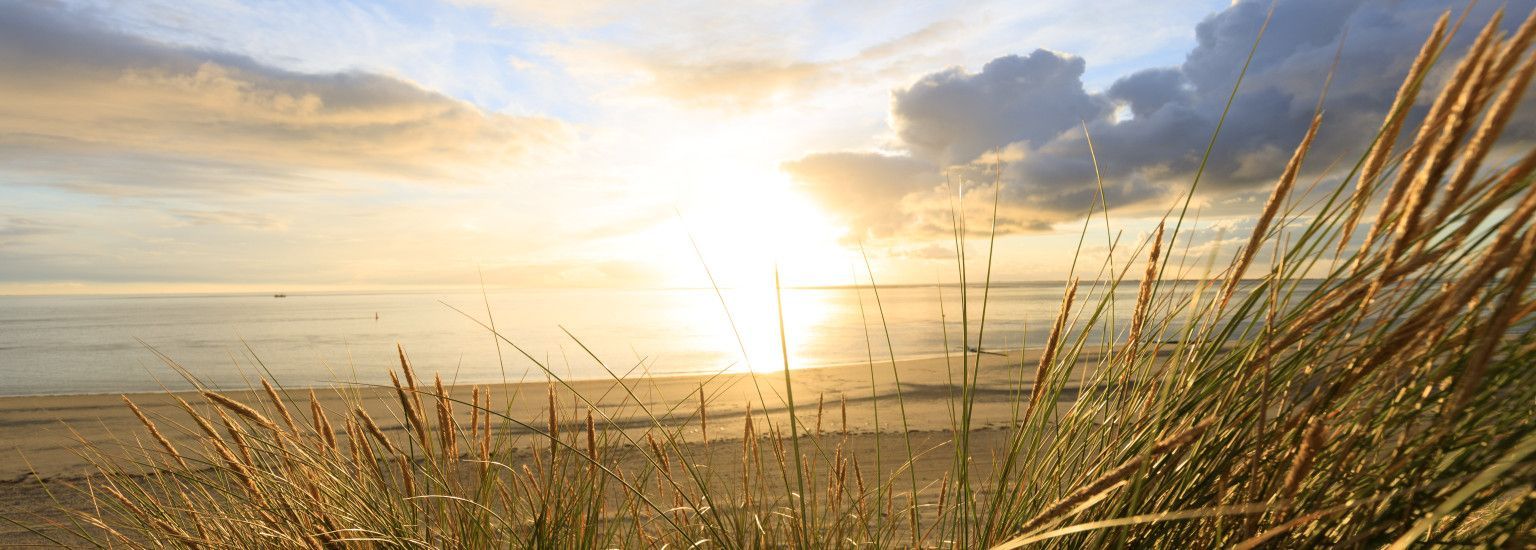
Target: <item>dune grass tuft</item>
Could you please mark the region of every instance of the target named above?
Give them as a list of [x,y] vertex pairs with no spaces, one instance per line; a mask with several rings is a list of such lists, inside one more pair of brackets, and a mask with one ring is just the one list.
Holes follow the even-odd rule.
[[[250,400],[203,390],[201,403],[182,403],[181,418],[153,418],[127,400],[152,442],[125,453],[92,446],[96,474],[80,485],[97,507],[56,521],[74,544],[110,547],[541,547],[1007,547],[1366,546],[1457,545],[1511,547],[1536,544],[1536,302],[1531,289],[1536,272],[1536,150],[1496,164],[1488,160],[1536,70],[1536,17],[1506,37],[1491,20],[1433,96],[1425,78],[1454,35],[1446,16],[1432,30],[1373,143],[1333,191],[1299,192],[1295,182],[1326,113],[1319,111],[1277,183],[1255,229],[1229,264],[1211,273],[1191,274],[1185,265],[1201,260],[1177,253],[1183,214],[1137,245],[1146,262],[1101,267],[1102,278],[1071,281],[1031,379],[1010,388],[1020,402],[985,468],[971,460],[972,399],[982,365],[979,345],[951,358],[962,374],[951,398],[953,442],[903,441],[872,454],[852,444],[845,394],[838,425],[819,396],[811,418],[809,396],[794,394],[796,370],[785,361],[783,392],[746,405],[740,436],[726,429],[708,383],[666,411],[638,399],[635,381],[615,374],[621,403],[581,394],[532,356],[524,356],[551,380],[542,418],[516,418],[482,386],[451,395],[440,379],[419,379],[402,346],[389,407],[325,406],[310,393],[309,418],[266,380]],[[1116,324],[1110,296],[1120,283],[1137,285],[1131,322]],[[163,434],[170,429],[196,435],[197,445],[177,447]],[[892,397],[905,412],[898,371],[895,394],[871,393],[871,408]],[[973,338],[967,293],[962,292],[963,343]],[[944,468],[918,470],[920,457],[950,456]],[[964,219],[957,207],[956,256],[964,251]],[[1115,339],[1100,347],[1089,340],[1095,329]],[[1419,119],[1408,108],[1424,100],[1431,106]]]

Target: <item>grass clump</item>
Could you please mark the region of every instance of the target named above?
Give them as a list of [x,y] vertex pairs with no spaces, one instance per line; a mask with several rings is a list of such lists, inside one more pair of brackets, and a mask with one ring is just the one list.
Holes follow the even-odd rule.
[[[1281,176],[1245,245],[1224,269],[1191,278],[1178,248],[1182,214],[1138,245],[1139,263],[1103,267],[1095,280],[1070,282],[1044,348],[1032,365],[1018,364],[1012,418],[984,443],[972,415],[984,379],[984,352],[962,351],[949,362],[961,375],[950,400],[952,440],[903,435],[902,445],[886,447],[848,429],[846,399],[835,430],[822,400],[809,415],[809,400],[794,401],[795,371],[785,363],[782,384],[758,379],[760,401],[746,405],[740,434],[723,435],[707,383],[693,399],[658,409],[636,395],[636,381],[615,375],[616,396],[585,396],[551,371],[544,419],[518,419],[483,386],[456,393],[419,379],[402,349],[389,406],[353,399],[329,408],[311,394],[305,405],[268,384],[245,400],[205,390],[202,403],[180,403],[189,423],[145,415],[130,401],[150,440],[128,458],[94,447],[98,473],[81,484],[95,506],[58,522],[72,542],[117,547],[848,547],[1181,547],[1190,544],[1254,547],[1469,545],[1506,548],[1536,543],[1536,387],[1533,280],[1536,275],[1536,150],[1495,165],[1487,161],[1536,70],[1533,18],[1505,37],[1495,16],[1459,60],[1415,128],[1406,128],[1429,71],[1455,34],[1444,17],[1432,31],[1374,141],[1335,192],[1299,192],[1297,179],[1324,114],[1320,110]],[[1137,285],[1130,323],[1116,323],[1110,298],[1121,283]],[[962,291],[963,351],[985,327],[985,314],[974,320]],[[890,398],[906,411],[895,357],[890,358],[895,391],[871,391],[871,408]],[[196,435],[197,445],[176,445],[164,435],[172,427]],[[956,219],[956,250],[963,255],[964,221]],[[1115,341],[1091,343],[1093,328]],[[871,386],[882,366],[870,356]]]

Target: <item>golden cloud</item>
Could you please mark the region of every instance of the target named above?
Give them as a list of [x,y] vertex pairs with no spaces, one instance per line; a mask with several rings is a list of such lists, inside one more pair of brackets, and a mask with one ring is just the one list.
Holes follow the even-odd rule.
[[[209,179],[250,166],[281,174],[341,172],[435,184],[479,182],[522,165],[537,151],[561,145],[570,130],[557,119],[493,113],[394,77],[362,72],[312,74],[287,71],[239,56],[174,47],[106,31],[60,13],[13,5],[0,18],[0,126],[0,146],[27,151],[28,163],[48,163],[56,177],[59,163],[42,158],[53,154],[76,166],[76,177],[68,178],[76,187],[107,189],[135,183],[117,180],[144,174],[118,170],[128,158],[154,158],[158,164],[192,166],[186,179]],[[177,177],[162,183],[175,187]]]

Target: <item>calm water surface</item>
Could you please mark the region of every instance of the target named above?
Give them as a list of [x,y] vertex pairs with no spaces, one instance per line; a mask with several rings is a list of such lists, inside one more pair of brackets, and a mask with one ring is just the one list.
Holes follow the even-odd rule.
[[[242,387],[259,376],[261,364],[287,386],[321,385],[334,381],[387,382],[386,369],[396,365],[395,344],[402,344],[420,372],[438,372],[459,383],[543,378],[532,361],[453,308],[484,322],[487,307],[479,291],[418,292],[263,295],[203,295],[0,297],[0,395],[136,392],[189,387],[157,353],[180,364],[212,387]],[[619,372],[680,373],[783,368],[773,292],[726,291],[724,308],[713,290],[559,290],[492,290],[487,299],[498,330],[534,358],[569,378],[605,378],[604,365]],[[785,289],[783,303],[790,363],[798,368],[887,358],[880,307],[898,358],[943,356],[946,318],[953,351],[960,348],[959,288],[930,286],[881,288],[879,306],[868,288]],[[991,288],[984,348],[997,349],[1039,346],[1059,306],[1063,283],[1024,283]],[[1125,323],[1136,290],[1132,282],[1116,292],[1116,315]],[[974,339],[982,290],[971,289],[971,332]]]

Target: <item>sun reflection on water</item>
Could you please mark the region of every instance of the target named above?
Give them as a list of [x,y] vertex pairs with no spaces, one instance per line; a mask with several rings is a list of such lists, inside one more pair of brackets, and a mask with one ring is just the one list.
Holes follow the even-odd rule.
[[[836,296],[830,294],[789,290],[777,294],[773,288],[723,289],[724,310],[718,300],[713,303],[694,302],[694,307],[677,311],[683,319],[675,319],[674,322],[714,327],[708,348],[724,352],[730,359],[729,372],[773,372],[784,368],[784,351],[787,350],[791,369],[817,364],[812,350],[820,347],[825,336],[821,329],[830,321],[837,307]],[[779,301],[782,301],[783,338],[781,346]]]

